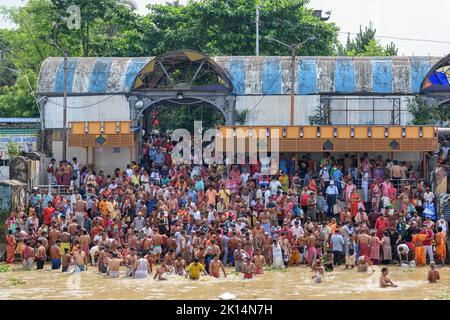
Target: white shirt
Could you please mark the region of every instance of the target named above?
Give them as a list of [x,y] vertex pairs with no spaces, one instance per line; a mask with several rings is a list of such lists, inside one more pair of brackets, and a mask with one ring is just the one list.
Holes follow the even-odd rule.
[[275,195],[277,193],[278,189],[278,187],[282,187],[282,186],[280,182],[281,181],[276,180],[272,180],[270,183],[270,191],[272,195]]
[[241,174],[241,185],[246,185],[247,182],[250,175],[249,173],[245,173],[245,172]]
[[404,254],[408,255],[409,251],[409,249],[407,245],[405,244],[400,244],[397,248],[397,252],[400,256],[400,252],[399,248],[403,248],[403,254]]
[[304,230],[300,225],[297,227],[294,225],[295,226],[291,227],[291,231],[293,235],[297,237],[298,240],[304,233]]

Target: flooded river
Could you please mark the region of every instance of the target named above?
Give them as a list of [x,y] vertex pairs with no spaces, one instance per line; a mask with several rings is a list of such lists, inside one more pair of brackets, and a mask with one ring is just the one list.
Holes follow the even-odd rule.
[[450,299],[450,267],[440,268],[441,280],[438,284],[428,284],[427,279],[428,267],[417,268],[413,271],[404,271],[398,266],[389,267],[391,280],[400,287],[383,289],[379,287],[380,266],[376,267],[376,272],[358,273],[354,270],[347,270],[343,267],[338,267],[334,272],[326,273],[324,281],[320,284],[314,283],[311,277],[315,274],[305,267],[295,267],[282,271],[271,270],[250,280],[244,280],[241,275],[234,274],[233,269],[227,268],[228,278],[214,279],[205,275],[199,281],[192,281],[178,276],[168,275],[169,281],[157,281],[152,278],[142,279],[125,279],[123,270],[119,279],[111,279],[97,272],[97,267],[90,267],[87,272],[72,274],[49,270],[48,263],[45,270],[21,271],[19,264],[14,266],[12,271],[0,273],[0,299],[137,299],[218,299],[218,296],[226,292],[233,294],[238,299],[316,299],[392,299],[396,300],[407,299]]

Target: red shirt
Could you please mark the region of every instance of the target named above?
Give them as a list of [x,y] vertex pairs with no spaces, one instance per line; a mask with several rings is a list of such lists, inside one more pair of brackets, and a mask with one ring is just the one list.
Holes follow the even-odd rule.
[[52,215],[55,211],[55,208],[51,207],[48,207],[44,209],[44,222],[46,225],[50,225],[52,217]]
[[424,230],[419,233],[421,234],[425,234],[427,235],[427,239],[423,241],[423,245],[426,246],[430,246],[432,245],[433,233],[431,230],[427,230],[427,231]]

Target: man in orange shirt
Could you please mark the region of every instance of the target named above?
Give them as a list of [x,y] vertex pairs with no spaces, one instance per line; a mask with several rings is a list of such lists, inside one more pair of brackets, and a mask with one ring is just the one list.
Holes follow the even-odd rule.
[[52,216],[55,211],[56,211],[51,201],[50,202],[49,200],[48,205],[44,210],[44,215],[43,219],[45,224],[48,225],[50,225],[52,220]]
[[208,190],[206,191],[207,205],[208,206],[210,206],[211,205],[215,207],[216,205],[216,198],[218,194],[216,190],[212,187],[214,186],[209,186]]

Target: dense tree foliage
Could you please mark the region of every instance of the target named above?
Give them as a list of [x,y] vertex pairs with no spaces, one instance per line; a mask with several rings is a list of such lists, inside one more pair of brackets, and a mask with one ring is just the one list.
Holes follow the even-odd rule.
[[359,56],[397,56],[398,50],[393,42],[384,47],[375,39],[376,31],[372,22],[369,22],[369,26],[365,26],[364,31],[361,25],[360,30],[357,34],[355,39],[351,40],[349,35],[345,46],[339,45],[338,52],[340,55]]
[[[200,51],[210,55],[255,55],[255,24],[256,4],[260,5],[260,55],[287,55],[291,53],[283,46],[266,40],[267,36],[289,43],[298,43],[314,35],[317,41],[307,43],[297,51],[297,55],[334,55],[340,53],[351,55],[387,55],[396,54],[395,45],[383,49],[374,38],[376,30],[371,25],[345,46],[339,44],[337,38],[338,28],[335,24],[322,21],[313,15],[313,9],[307,7],[309,0],[207,0],[191,1],[185,6],[176,1],[160,4],[148,5],[149,13],[144,17],[128,6],[122,4],[127,2],[123,0],[29,0],[20,8],[0,6],[0,15],[14,23],[16,28],[9,30],[0,30],[0,116],[40,116],[28,82],[35,89],[37,76],[42,61],[49,56],[62,56],[61,52],[54,44],[66,49],[71,56],[155,56],[170,50],[181,49],[191,49]],[[67,27],[67,19],[70,15],[65,11],[71,4],[80,6],[81,20],[80,29],[76,30]],[[190,121],[197,111],[186,107],[182,111],[169,115],[183,122]]]
[[416,97],[409,100],[408,105],[408,111],[413,115],[413,119],[412,124],[417,125],[433,125],[438,124],[442,126],[446,123],[448,124],[450,120],[450,101],[446,103],[442,104],[436,102],[432,100],[425,97]]

